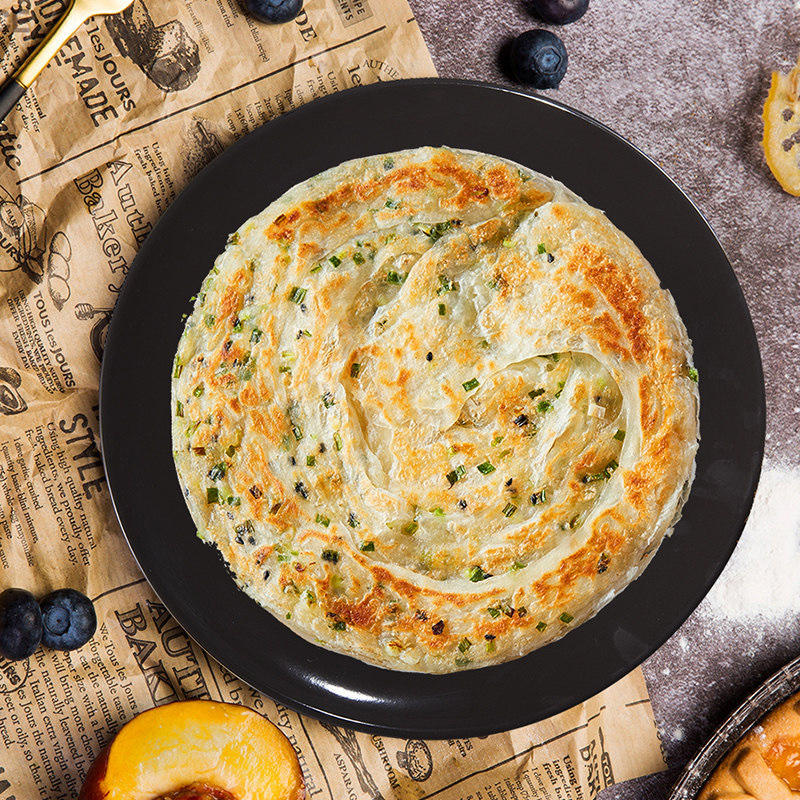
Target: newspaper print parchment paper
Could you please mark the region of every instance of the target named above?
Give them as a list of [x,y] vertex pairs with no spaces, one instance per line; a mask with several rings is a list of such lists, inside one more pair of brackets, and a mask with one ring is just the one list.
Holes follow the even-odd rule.
[[[158,601],[134,563],[113,516],[99,452],[97,409],[98,374],[105,334],[119,290],[138,247],[181,187],[206,163],[239,136],[284,111],[315,98],[361,83],[436,74],[413,14],[404,0],[309,0],[297,20],[282,26],[262,26],[243,15],[236,0],[136,0],[124,14],[90,20],[65,46],[0,129],[0,587],[21,586],[40,594],[65,585],[85,591],[96,603],[100,628],[92,642],[72,654],[39,650],[26,662],[0,662],[0,800],[73,800],[93,758],[128,718],[149,707],[185,698],[209,698],[247,704],[277,723],[297,748],[310,797],[362,800],[592,798],[608,784],[664,768],[646,687],[639,669],[586,704],[539,724],[488,738],[428,742],[368,736],[303,718],[242,684],[192,642]],[[65,0],[15,0],[12,8],[0,11],[0,73],[9,73],[63,11]]]

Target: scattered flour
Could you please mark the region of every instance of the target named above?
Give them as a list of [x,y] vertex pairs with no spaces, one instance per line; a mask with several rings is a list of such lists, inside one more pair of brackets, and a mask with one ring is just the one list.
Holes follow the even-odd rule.
[[707,613],[716,618],[746,621],[758,617],[776,623],[791,615],[795,617],[800,607],[800,469],[765,465],[751,513],[739,543],[729,563],[700,608],[700,613]]

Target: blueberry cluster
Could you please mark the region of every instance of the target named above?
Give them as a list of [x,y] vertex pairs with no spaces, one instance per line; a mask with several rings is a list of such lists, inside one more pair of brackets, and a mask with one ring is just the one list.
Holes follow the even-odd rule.
[[263,22],[274,24],[281,24],[295,19],[301,12],[303,5],[303,0],[243,0],[245,9],[253,16]]
[[96,630],[97,620],[92,602],[84,594],[72,589],[60,589],[52,592],[38,602],[32,593],[22,589],[10,588],[0,593],[0,655],[11,660],[22,660],[29,657],[41,643],[52,649],[63,650],[77,649],[90,640]]
[[[568,56],[563,41],[552,32],[542,29],[535,29],[520,34],[512,43],[510,53],[510,65],[513,75],[519,82],[530,85],[537,89],[549,89],[558,87],[566,72],[568,63]],[[564,25],[578,20],[588,10],[589,0],[529,0],[529,5],[537,16],[544,22],[556,25]]]

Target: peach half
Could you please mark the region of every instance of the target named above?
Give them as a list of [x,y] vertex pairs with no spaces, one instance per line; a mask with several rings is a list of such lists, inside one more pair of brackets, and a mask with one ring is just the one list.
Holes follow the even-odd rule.
[[98,757],[87,775],[78,800],[302,800],[305,796],[299,763],[293,747],[279,729],[258,713],[244,706],[208,701],[184,701],[157,707],[142,713],[126,724]]

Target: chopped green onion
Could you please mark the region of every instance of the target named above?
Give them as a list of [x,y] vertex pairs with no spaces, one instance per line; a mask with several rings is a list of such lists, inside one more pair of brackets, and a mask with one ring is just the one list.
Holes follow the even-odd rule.
[[361,544],[359,548],[362,552],[374,552],[375,548],[374,542],[370,540],[371,541],[366,541]]
[[391,157],[386,157],[383,162],[383,168],[386,170],[391,170],[395,165],[394,159]]
[[365,263],[365,259],[362,253],[355,251],[352,257],[355,264],[359,265],[363,265]]
[[478,582],[486,579],[492,576],[490,574],[485,572],[480,566],[474,565],[469,568],[468,573],[468,579],[472,582]]
[[491,442],[491,446],[496,446],[502,442],[505,436],[501,435],[497,435],[499,436],[495,436]]
[[598,472],[600,473],[587,474],[582,477],[582,483],[591,483],[607,479],[608,476],[603,472]]
[[336,268],[340,266],[342,262],[340,258],[336,255],[333,255],[328,259],[331,264]]
[[325,408],[329,408],[335,404],[335,400],[333,394],[329,391],[322,394],[322,401]]
[[339,560],[339,555],[338,551],[333,550],[329,549],[324,549],[321,554],[321,558],[325,561],[336,564]]
[[694,367],[690,367],[688,370],[688,376],[693,382],[697,383],[699,380],[699,375],[698,370]]
[[544,244],[543,243],[539,243],[537,247],[537,250],[538,254],[542,254],[546,252],[546,248]]
[[545,413],[552,408],[552,404],[546,400],[541,400],[537,405],[537,410],[541,413]]
[[505,238],[502,242],[502,246],[506,248],[513,248],[514,244],[511,238],[509,237],[510,238]]
[[208,487],[206,491],[207,504],[212,504],[219,503],[220,498],[219,491],[217,487]]
[[427,236],[430,238],[431,242],[436,242],[447,230],[451,228],[454,221],[444,221],[434,224],[427,232]]
[[489,474],[495,471],[495,467],[488,461],[486,461],[476,466],[477,470],[481,473],[485,475]]
[[418,530],[419,526],[417,522],[412,520],[404,524],[401,528],[401,532],[405,535],[412,535]]
[[386,277],[386,281],[389,283],[399,285],[403,283],[406,276],[399,273],[395,271],[388,271]]
[[224,462],[220,462],[212,467],[208,474],[212,480],[218,480],[223,477],[224,477],[227,471],[227,467]]
[[454,291],[457,289],[457,284],[446,275],[440,274],[438,278],[440,285],[435,294],[440,295]]
[[559,618],[563,623],[568,624],[572,622],[574,618],[572,615],[567,612],[563,612],[559,617]]
[[471,391],[479,386],[479,382],[477,378],[474,378],[462,383],[462,387],[463,387],[465,391]]
[[515,560],[512,564],[510,570],[513,571],[517,571],[524,568],[527,565],[522,562]]
[[444,517],[445,513],[442,508],[438,507],[434,507],[429,511],[435,516],[440,517]]
[[471,659],[460,655],[455,658],[455,665],[461,667],[465,667],[471,663]]
[[452,487],[458,480],[466,475],[466,468],[462,465],[460,465],[454,469],[445,476]]
[[601,472],[592,474],[584,475],[582,479],[583,483],[588,483],[610,479],[612,474],[618,467],[618,463],[613,459]]
[[323,266],[321,262],[319,262],[308,271],[312,274],[317,272],[321,270]]
[[279,367],[279,373],[283,374],[292,372],[292,368],[291,365],[285,364],[281,364]]
[[565,385],[565,381],[559,381],[558,384],[559,389],[555,392],[554,396],[555,398],[559,398],[562,393],[563,389]]
[[236,446],[232,444],[225,451],[227,456],[232,458],[234,455],[236,451]]
[[350,370],[350,378],[357,378],[359,374],[362,366],[358,363],[352,363]]
[[180,362],[176,360],[175,367],[173,374],[173,378],[177,379],[178,378],[180,377],[183,367],[183,366]]
[[487,640],[485,645],[487,653],[493,653],[496,649],[496,644],[493,638]]
[[488,340],[484,339],[482,339],[480,343],[479,343],[482,348],[487,349],[490,347]]
[[443,317],[446,313],[446,307],[444,303],[439,303],[438,306],[438,314]]
[[181,401],[177,401],[176,404],[176,416],[179,417],[183,417],[184,415],[183,409],[183,405]]
[[301,329],[298,333],[297,339],[298,337],[298,339],[302,336],[304,336],[308,338],[312,338],[312,336],[311,332],[305,329]]
[[618,429],[614,435],[614,439],[621,442],[624,441],[625,437],[625,431]]
[[241,320],[237,318],[236,321],[232,327],[233,332],[241,332],[243,324]]
[[458,647],[459,651],[463,653],[467,652],[471,648],[472,644],[468,638],[465,637],[459,642]]
[[495,607],[491,607],[487,608],[487,610],[488,614],[489,612],[490,617],[495,618],[499,617],[501,613],[500,609]]
[[535,399],[545,393],[545,389],[540,388],[529,391],[528,395],[531,399]]
[[213,315],[206,315],[204,319],[204,320],[206,327],[211,328],[214,326],[215,322],[215,316]]
[[321,525],[327,528],[330,524],[330,519],[327,517],[317,512],[315,519],[316,523]]
[[248,369],[246,369],[242,371],[241,376],[241,380],[245,382],[251,380],[253,375],[252,370]]
[[541,621],[537,624],[536,629],[537,631],[542,632],[547,628],[547,623],[543,621]]
[[193,395],[198,398],[202,396],[204,393],[204,384],[200,383],[202,384],[198,384],[193,391]]
[[308,289],[294,286],[290,292],[288,298],[290,301],[299,305],[304,301]]
[[229,235],[227,243],[230,244],[235,245],[239,244],[240,238],[238,231]]
[[296,424],[292,424],[292,432],[296,440],[299,441],[303,438],[303,432],[300,426]]
[[360,522],[354,513],[350,512],[348,516],[348,523],[350,527],[355,528],[360,526]]
[[308,455],[306,458],[306,463],[308,467],[312,467],[316,465],[316,459],[314,455]]
[[517,506],[516,506],[508,502],[504,508],[503,508],[502,512],[505,517],[510,517],[517,511]]
[[332,623],[332,629],[336,631],[342,631],[346,630],[346,623],[340,620]]
[[547,500],[546,491],[547,490],[543,489],[538,492],[534,492],[531,496],[530,501],[532,505],[544,504]]
[[337,431],[333,436],[335,450],[340,451],[343,446],[342,439]]
[[251,333],[250,342],[255,343],[259,342],[263,333],[260,329],[256,327]]
[[396,209],[400,207],[402,201],[395,200],[390,198],[385,201],[385,207],[391,209]]

